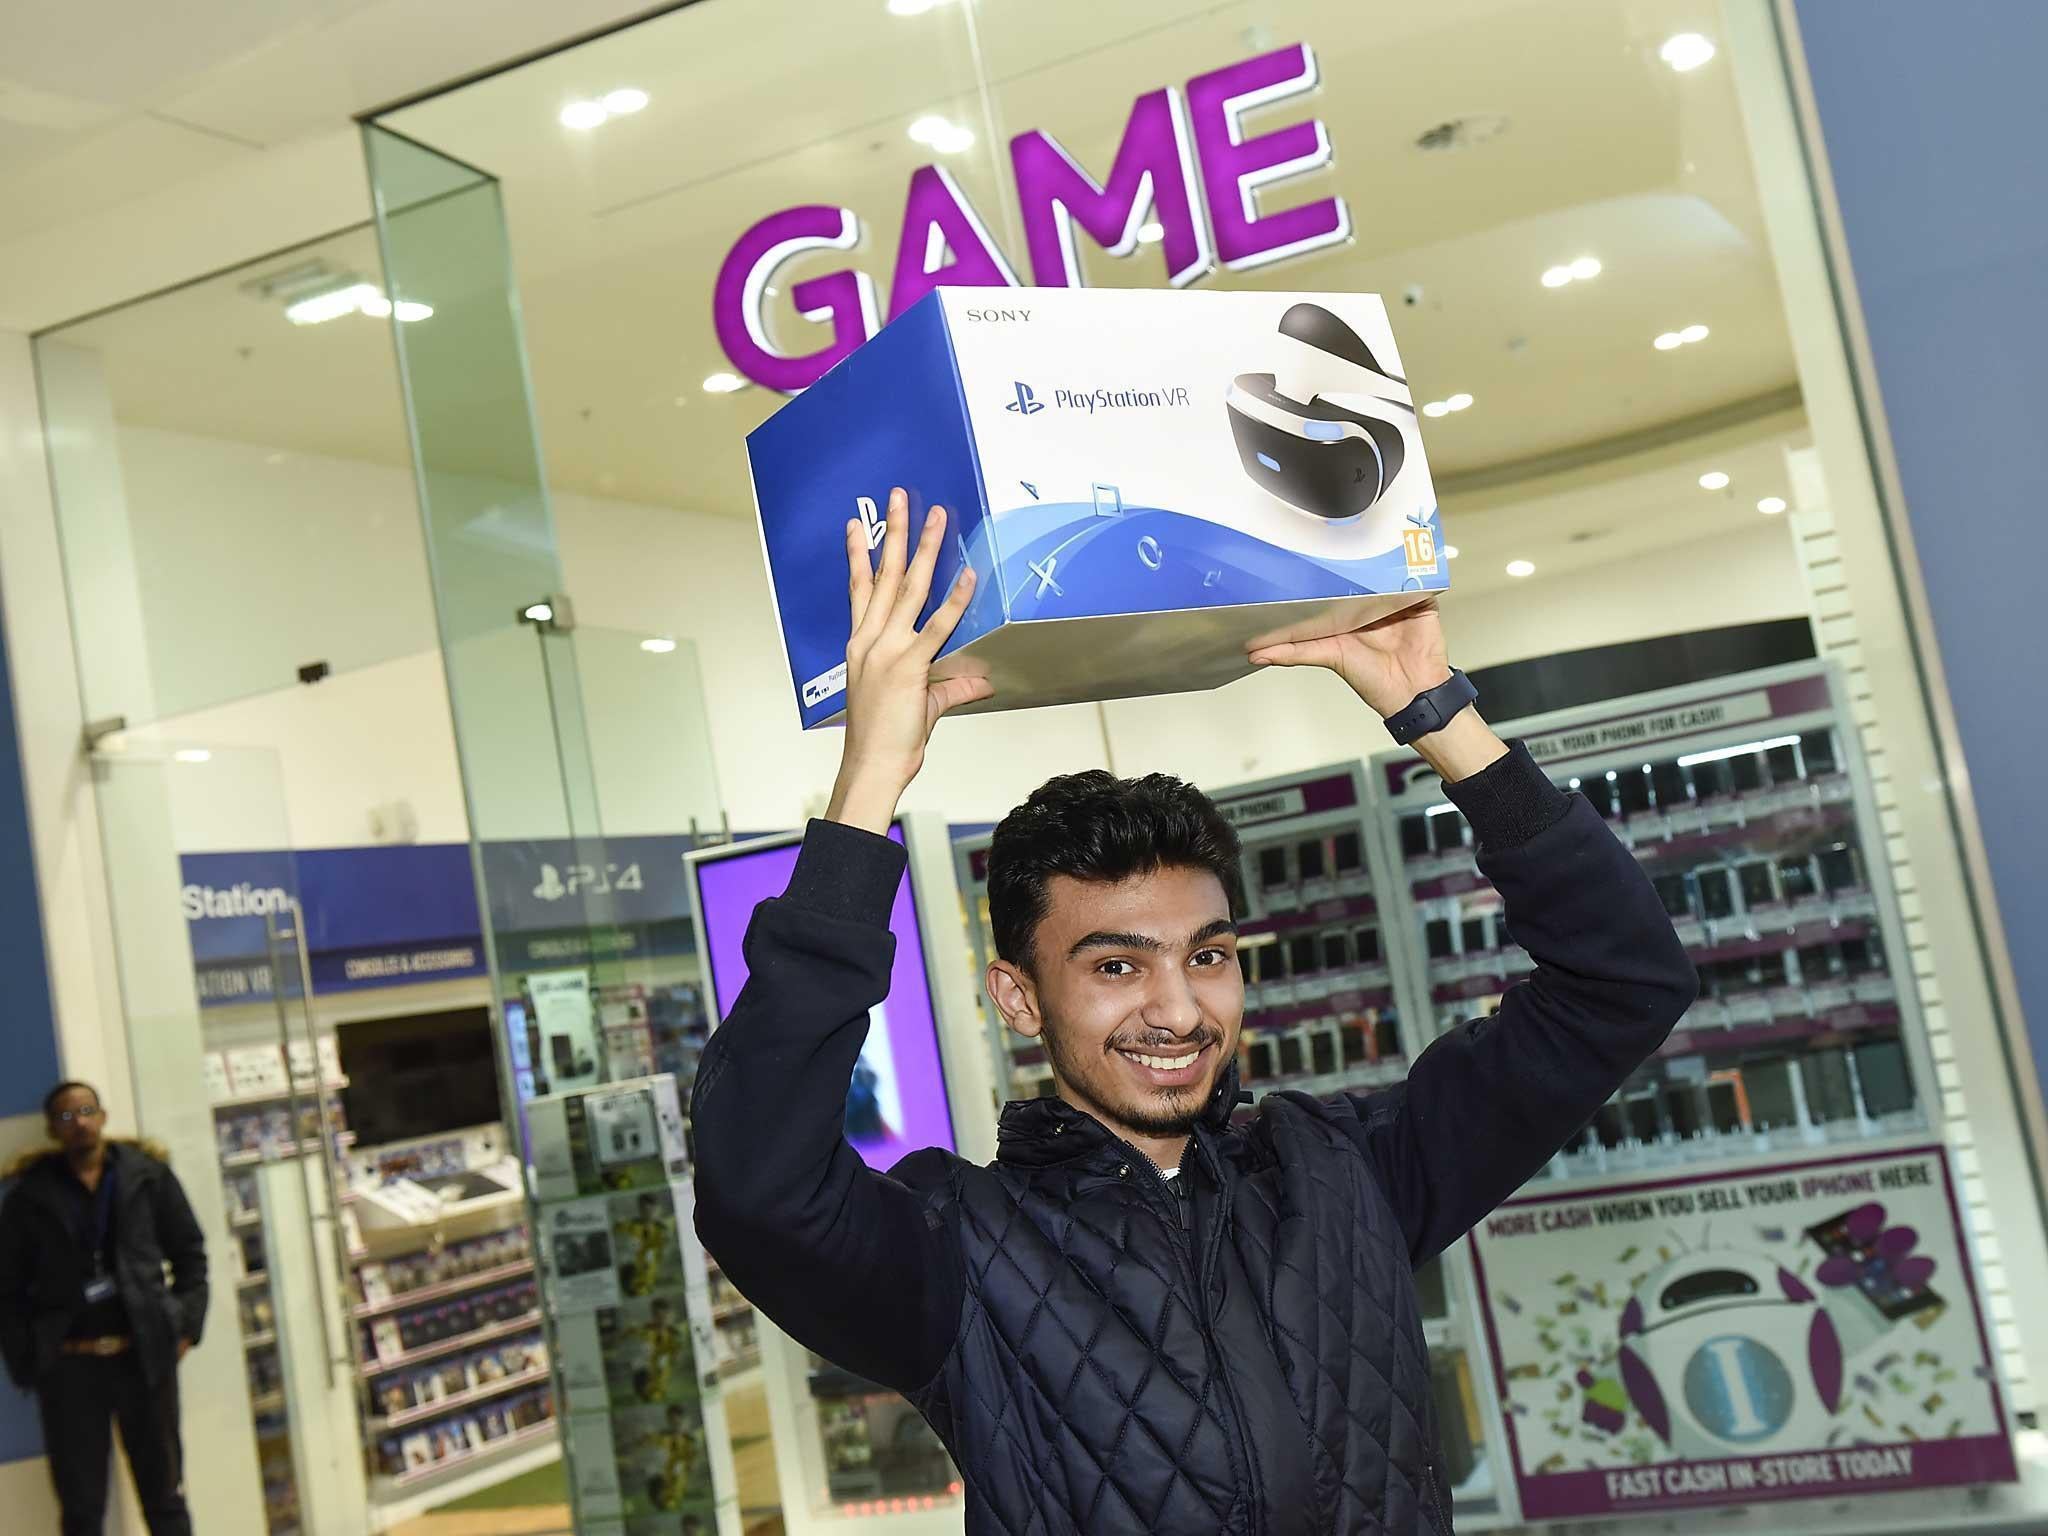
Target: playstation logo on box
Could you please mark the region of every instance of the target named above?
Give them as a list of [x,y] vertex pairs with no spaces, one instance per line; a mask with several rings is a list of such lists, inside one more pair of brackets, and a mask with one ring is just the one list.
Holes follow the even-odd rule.
[[1216,687],[1245,674],[1251,644],[1350,630],[1448,587],[1442,531],[1413,401],[1383,303],[1376,295],[1060,289],[1030,291],[1031,326],[965,326],[974,290],[941,288],[918,302],[749,435],[747,445],[763,539],[795,699],[806,728],[831,722],[843,712],[848,621],[843,529],[857,515],[874,551],[889,490],[904,485],[916,514],[942,503],[952,516],[933,586],[935,606],[965,563],[980,575],[973,602],[941,658],[938,673],[988,675],[997,689],[990,708],[1014,708]]

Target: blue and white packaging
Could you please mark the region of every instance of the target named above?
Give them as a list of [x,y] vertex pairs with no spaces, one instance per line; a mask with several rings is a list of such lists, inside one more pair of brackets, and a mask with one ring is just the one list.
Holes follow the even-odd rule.
[[1013,708],[1212,688],[1247,673],[1251,644],[1342,633],[1448,587],[1440,521],[1411,394],[1379,296],[1066,289],[940,289],[912,307],[749,435],[748,450],[767,564],[803,726],[831,723],[843,712],[848,621],[844,526],[859,517],[877,546],[891,486],[908,490],[916,531],[928,506],[944,505],[951,520],[926,613],[942,600],[964,563],[977,569],[977,593],[934,673],[988,676],[996,688],[988,708]]

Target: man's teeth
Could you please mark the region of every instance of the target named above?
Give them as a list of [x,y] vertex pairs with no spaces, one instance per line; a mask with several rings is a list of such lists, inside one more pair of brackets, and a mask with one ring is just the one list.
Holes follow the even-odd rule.
[[1155,1070],[1168,1071],[1179,1070],[1192,1064],[1199,1053],[1177,1056],[1162,1056],[1131,1052],[1124,1053],[1132,1059]]

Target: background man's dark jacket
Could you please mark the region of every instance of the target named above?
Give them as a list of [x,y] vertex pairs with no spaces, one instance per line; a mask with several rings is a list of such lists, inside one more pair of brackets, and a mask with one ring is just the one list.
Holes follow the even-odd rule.
[[[127,1313],[134,1348],[145,1377],[154,1383],[176,1367],[179,1339],[199,1342],[210,1296],[204,1238],[180,1184],[164,1160],[137,1142],[109,1141],[106,1176],[117,1180],[112,1223],[119,1294]],[[71,1214],[72,1195],[63,1182],[73,1179],[61,1152],[53,1150],[18,1161],[0,1216],[0,1347],[9,1376],[19,1385],[32,1389],[48,1370],[80,1310],[92,1266],[89,1242],[81,1242]]]

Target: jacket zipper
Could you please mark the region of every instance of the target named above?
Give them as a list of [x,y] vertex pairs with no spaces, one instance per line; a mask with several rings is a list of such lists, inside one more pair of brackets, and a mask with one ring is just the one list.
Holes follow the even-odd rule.
[[1240,1464],[1249,1493],[1247,1531],[1255,1536],[1264,1530],[1263,1492],[1249,1441],[1244,1432],[1244,1413],[1214,1343],[1209,1284],[1216,1257],[1220,1252],[1223,1223],[1220,1209],[1201,1264],[1197,1265],[1176,1196],[1156,1166],[1125,1139],[1116,1138],[1129,1159],[1119,1169],[1120,1176],[1129,1177],[1132,1167],[1143,1169],[1164,1206],[1172,1245],[1182,1260],[1197,1294],[1197,1316],[1210,1370],[1221,1387]]

